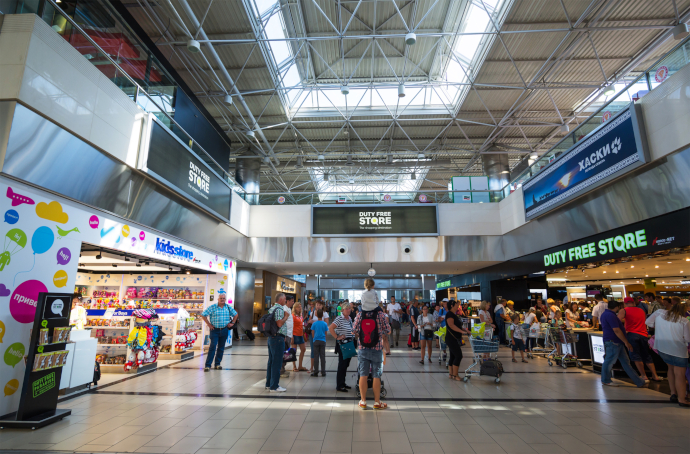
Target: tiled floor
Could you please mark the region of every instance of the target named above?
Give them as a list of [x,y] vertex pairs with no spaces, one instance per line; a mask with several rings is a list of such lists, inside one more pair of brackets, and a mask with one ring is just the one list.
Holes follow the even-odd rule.
[[[268,394],[264,389],[267,354],[265,345],[259,338],[255,343],[241,342],[225,354],[222,371],[202,372],[203,357],[171,365],[149,374],[98,388],[93,392],[60,402],[60,407],[72,409],[72,417],[33,432],[6,429],[0,432],[0,450],[171,453],[179,454],[338,453],[396,454],[517,453],[559,454],[690,453],[690,411],[668,403],[668,396],[648,389],[637,389],[629,385],[603,389],[598,375],[584,370],[552,368],[542,359],[531,360],[529,364],[511,363],[508,349],[499,352],[506,372],[500,385],[485,377],[474,377],[467,383],[450,381],[437,361],[420,366],[418,353],[400,347],[389,357],[384,373],[389,409],[381,412],[359,410],[352,392],[348,395],[334,391],[337,359],[329,345],[326,378],[312,378],[302,371],[280,381],[289,391],[283,395]],[[470,349],[464,348],[463,368],[470,365]],[[351,374],[356,370],[356,359],[350,366]],[[354,386],[354,379],[348,374],[348,383]]]

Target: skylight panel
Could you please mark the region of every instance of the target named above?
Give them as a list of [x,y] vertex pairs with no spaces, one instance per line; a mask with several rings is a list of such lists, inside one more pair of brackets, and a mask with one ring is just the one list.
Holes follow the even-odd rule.
[[[469,13],[465,22],[466,24],[464,31],[466,33],[481,33],[485,32],[490,24],[489,17],[484,9],[473,4],[470,8]],[[454,47],[454,51],[465,58],[469,61],[473,59],[484,35],[477,34],[475,35],[462,35],[457,41]]]

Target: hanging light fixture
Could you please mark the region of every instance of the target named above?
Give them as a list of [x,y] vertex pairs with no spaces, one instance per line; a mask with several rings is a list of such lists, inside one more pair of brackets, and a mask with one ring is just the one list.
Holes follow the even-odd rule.
[[224,97],[224,103],[227,105],[232,105],[233,103],[233,99],[231,95],[230,94],[226,94]]
[[186,47],[189,52],[195,54],[200,52],[200,43],[193,39],[191,39],[187,41],[187,43]]
[[416,42],[416,34],[412,32],[408,33],[407,33],[405,37],[405,41],[407,45],[414,45]]
[[560,126],[560,132],[565,133],[569,132],[569,126],[570,125],[564,124]]
[[246,134],[249,138],[253,139],[255,138],[255,134],[253,130],[248,130]]
[[318,160],[320,161],[324,161],[325,159],[325,155],[323,153],[319,153],[318,156]]
[[680,23],[672,29],[672,33],[674,38],[674,40],[681,40],[688,36],[690,33],[689,28],[688,30],[688,25],[684,23]]
[[606,96],[612,96],[614,93],[615,95],[615,88],[613,84],[611,84],[604,89],[603,94]]
[[354,166],[353,158],[352,154],[348,154],[347,156],[347,160],[346,165],[349,166]]
[[269,156],[265,156],[263,159],[263,162],[268,165],[271,163],[271,160]]
[[406,96],[405,89],[405,85],[403,84],[399,84],[398,89],[398,96],[399,98],[403,98]]
[[393,163],[393,156],[392,154],[388,154],[387,156],[386,165],[392,165]]
[[340,90],[343,95],[348,95],[350,91],[348,86],[346,85],[341,85],[341,86]]
[[304,167],[303,162],[302,156],[298,156],[296,159],[296,161],[295,168],[299,169]]
[[413,171],[411,174],[411,180],[416,180],[416,173]]
[[419,161],[420,160],[425,159],[425,157],[424,153],[422,153],[420,152],[417,157]]

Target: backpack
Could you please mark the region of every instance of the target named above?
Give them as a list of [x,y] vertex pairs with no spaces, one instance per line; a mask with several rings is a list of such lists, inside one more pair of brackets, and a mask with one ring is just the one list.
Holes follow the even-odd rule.
[[359,337],[360,344],[365,348],[376,348],[380,338],[377,323],[377,314],[382,310],[378,306],[375,310],[369,311],[361,311],[361,319]]
[[257,330],[263,334],[268,337],[273,337],[277,335],[279,328],[275,319],[274,315],[275,311],[275,306],[266,314],[260,318],[257,324]]
[[481,364],[480,371],[480,375],[499,377],[503,374],[503,370],[502,363],[497,360],[486,360]]

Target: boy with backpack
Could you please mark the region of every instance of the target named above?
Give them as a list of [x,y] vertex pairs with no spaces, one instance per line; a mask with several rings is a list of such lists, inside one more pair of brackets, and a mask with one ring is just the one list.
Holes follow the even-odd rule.
[[366,290],[362,294],[362,300],[361,311],[357,314],[353,326],[353,332],[358,339],[358,359],[359,389],[362,396],[358,406],[363,409],[367,409],[366,394],[368,388],[367,379],[371,371],[373,379],[373,389],[375,401],[373,406],[374,410],[386,409],[388,404],[380,402],[381,377],[383,369],[383,339],[390,333],[391,329],[382,309],[378,305],[379,298],[377,292],[373,289],[375,284],[373,279],[367,278],[364,284]]

